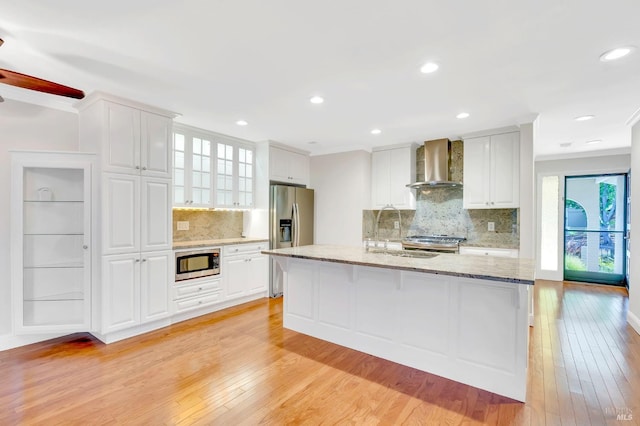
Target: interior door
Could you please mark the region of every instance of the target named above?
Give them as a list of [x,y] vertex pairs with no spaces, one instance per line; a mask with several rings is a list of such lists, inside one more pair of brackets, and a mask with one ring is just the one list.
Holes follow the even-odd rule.
[[626,265],[626,219],[627,195],[626,186],[627,178],[626,174],[575,176],[565,178],[565,225],[564,280],[619,285],[624,285]]

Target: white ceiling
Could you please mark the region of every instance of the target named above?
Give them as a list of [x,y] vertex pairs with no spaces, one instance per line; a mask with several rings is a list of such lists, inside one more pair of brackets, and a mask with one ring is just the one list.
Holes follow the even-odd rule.
[[[317,154],[462,135],[466,133],[529,122],[538,114],[539,124],[535,149],[536,156],[575,155],[586,151],[630,148],[630,129],[625,123],[640,106],[640,50],[616,62],[599,62],[600,54],[619,45],[640,45],[640,3],[636,0],[524,0],[518,1],[420,0],[392,1],[372,0],[186,0],[140,0],[97,2],[82,0],[0,0],[0,35],[6,42],[0,49],[0,67],[45,78],[90,92],[100,90],[180,113],[179,122],[255,141],[269,139],[302,148]],[[433,74],[420,74],[419,67],[426,61],[436,61],[441,68]],[[0,85],[0,96],[17,99],[24,90]],[[324,96],[325,104],[314,105],[307,101],[314,95]],[[597,116],[592,121],[574,122],[574,117],[589,114]],[[454,117],[462,110],[472,115],[463,121]],[[240,118],[250,122],[246,127],[234,124]],[[383,130],[379,136],[369,134],[374,127]],[[585,141],[601,139],[600,144],[586,145]]]

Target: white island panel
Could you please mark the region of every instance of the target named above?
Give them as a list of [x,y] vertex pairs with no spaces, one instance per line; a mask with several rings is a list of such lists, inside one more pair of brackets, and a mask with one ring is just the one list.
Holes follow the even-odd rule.
[[303,258],[284,256],[274,256],[285,272],[284,289],[284,327],[347,347],[441,376],[521,401],[525,401],[526,391],[528,328],[527,298],[529,285],[394,269]]

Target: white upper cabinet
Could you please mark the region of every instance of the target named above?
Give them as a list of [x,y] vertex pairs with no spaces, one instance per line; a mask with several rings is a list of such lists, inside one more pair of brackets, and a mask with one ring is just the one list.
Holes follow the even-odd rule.
[[470,138],[464,139],[464,167],[463,208],[468,209],[513,208],[519,207],[519,132],[512,132],[495,135]]
[[254,203],[255,179],[255,147],[248,142],[183,126],[177,126],[174,133],[174,189],[173,206],[199,207],[250,208]]
[[406,187],[406,185],[415,181],[416,177],[416,165],[415,148],[412,144],[408,146],[398,147],[389,149],[381,148],[372,152],[372,174],[371,187],[372,209],[378,209],[390,205],[399,209],[415,209],[416,205],[415,192],[411,189]]
[[309,157],[304,154],[288,150],[274,146],[269,146],[269,177],[271,181],[274,181],[305,186],[309,185],[309,174],[310,168]]
[[103,177],[103,190],[105,194],[103,198],[102,223],[103,254],[112,254],[156,250],[164,250],[171,249],[172,243],[172,235],[171,231],[172,221],[170,206],[171,180],[159,178],[139,178],[134,176],[114,173],[105,173]]
[[92,231],[94,224],[93,196],[95,185],[93,174],[96,167],[96,156],[76,153],[63,154],[55,153],[12,152],[11,242],[11,272],[15,333],[57,333],[83,331],[92,331],[92,277],[94,264]]
[[77,104],[80,111],[80,150],[101,153],[102,171],[147,176],[170,178],[172,166],[171,149],[172,121],[175,114],[104,94],[96,93]]
[[232,208],[251,208],[254,204],[255,172],[255,147],[228,141],[219,138],[216,142],[216,165],[215,188],[215,207]]

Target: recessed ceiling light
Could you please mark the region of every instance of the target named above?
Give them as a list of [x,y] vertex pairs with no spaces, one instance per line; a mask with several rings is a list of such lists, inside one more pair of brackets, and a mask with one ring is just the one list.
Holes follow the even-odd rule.
[[603,141],[601,140],[591,140],[589,141],[584,142],[587,144],[597,144]]
[[240,120],[236,121],[236,124],[240,126],[244,126],[248,125],[248,122],[244,120]]
[[313,144],[311,145],[316,144],[317,144],[317,141],[309,141],[308,144]]
[[579,116],[574,118],[575,121],[587,121],[592,119],[596,117],[593,115],[585,115],[583,116]]
[[310,98],[310,102],[314,104],[320,104],[324,102],[324,100],[322,97],[318,96],[314,96]]
[[560,143],[559,146],[563,148],[566,148],[571,146],[572,144],[572,142],[567,142],[563,143]]
[[439,65],[435,63],[431,62],[427,62],[429,63],[425,63],[420,69],[421,72],[426,74],[435,72],[439,67]]
[[616,60],[626,56],[636,48],[633,46],[624,46],[626,47],[621,47],[613,49],[604,53],[600,57],[601,62],[607,62]]
[[455,118],[462,119],[466,118],[470,116],[470,114],[465,112],[462,112],[455,116],[457,117]]
[[376,135],[380,134],[381,132],[381,130],[376,128],[377,129],[372,129],[371,132],[371,134]]

